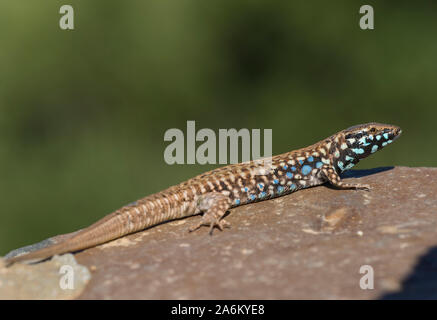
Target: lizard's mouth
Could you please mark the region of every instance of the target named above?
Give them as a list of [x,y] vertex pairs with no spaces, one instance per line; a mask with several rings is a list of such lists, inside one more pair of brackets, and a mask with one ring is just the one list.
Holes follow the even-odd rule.
[[402,133],[402,131],[400,128],[396,131],[398,132],[395,132],[394,137],[393,136],[392,141],[394,141],[399,138]]

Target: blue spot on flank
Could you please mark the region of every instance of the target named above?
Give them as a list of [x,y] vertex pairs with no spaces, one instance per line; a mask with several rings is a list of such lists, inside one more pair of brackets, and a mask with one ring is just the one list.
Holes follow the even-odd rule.
[[259,195],[259,198],[263,198],[266,197],[266,193],[265,192],[261,192]]
[[245,192],[248,192],[249,189],[246,187],[244,189]]
[[302,166],[303,162],[304,164],[303,160],[299,160],[299,162]]
[[294,184],[293,183],[290,187],[290,190],[295,190],[296,189],[296,185]]
[[302,174],[305,175],[309,174],[311,172],[312,168],[312,167],[308,165],[304,165],[302,168]]
[[378,141],[382,138],[381,137],[380,135],[377,135],[376,138]]
[[286,166],[285,164],[283,167],[284,170],[287,170],[288,168],[287,164]]
[[236,205],[239,205],[240,203],[240,199],[236,199],[235,202]]
[[342,161],[338,161],[337,164],[339,168],[343,171],[345,170],[344,167],[344,165]]
[[286,175],[290,180],[293,176],[293,174],[289,172],[287,172]]
[[346,162],[347,161],[353,161],[354,159],[354,158],[347,155],[345,157]]
[[292,166],[291,169],[294,173],[296,171],[296,167]]
[[369,135],[368,137],[371,141],[372,140],[374,139],[373,135]]
[[315,159],[311,156],[310,156],[307,158],[308,162],[313,162],[314,160]]
[[249,195],[249,196],[251,200],[255,200],[256,196],[252,194]]
[[378,149],[378,145],[374,145],[371,150],[371,153],[375,153]]
[[319,162],[316,163],[316,168],[321,168],[323,165],[323,163],[319,161]]
[[279,192],[277,193],[282,193],[284,191],[284,187],[282,186],[278,186],[277,191]]
[[274,179],[273,182],[274,184],[278,184],[279,182],[279,180],[278,179]]
[[360,148],[356,148],[352,149],[353,152],[357,154],[363,154],[364,153],[364,149]]
[[392,140],[388,140],[387,143],[389,144],[393,142]]
[[383,142],[382,145],[382,147],[385,147],[387,144],[387,142]]
[[264,187],[265,186],[261,183],[260,184],[259,182],[258,187],[261,191]]
[[388,133],[384,133],[383,136],[385,139],[389,139],[389,137]]

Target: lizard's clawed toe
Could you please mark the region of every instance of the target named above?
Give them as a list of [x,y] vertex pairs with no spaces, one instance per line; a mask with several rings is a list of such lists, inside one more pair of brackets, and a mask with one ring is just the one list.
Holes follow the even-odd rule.
[[212,235],[214,228],[215,227],[216,227],[221,231],[223,231],[225,227],[226,228],[230,228],[231,225],[226,220],[222,219],[223,220],[218,220],[210,221],[202,217],[201,221],[197,224],[194,226],[189,228],[189,232],[192,232],[198,229],[203,226],[209,226],[209,234]]
[[359,184],[361,185],[357,185],[356,188],[358,190],[370,191],[371,189],[370,185],[366,184]]
[[223,231],[224,228],[230,228],[230,223],[229,223],[223,219],[219,221],[216,221],[210,224],[210,228],[209,233],[211,236],[213,233],[214,227],[216,227],[221,231]]
[[222,219],[223,220],[217,221],[211,225],[210,235],[213,231],[213,227],[215,226],[221,231],[223,231],[224,228],[230,228],[230,222],[229,224],[226,220]]

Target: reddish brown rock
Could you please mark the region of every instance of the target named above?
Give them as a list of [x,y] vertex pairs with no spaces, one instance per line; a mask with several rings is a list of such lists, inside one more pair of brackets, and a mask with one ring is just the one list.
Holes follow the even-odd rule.
[[[91,270],[92,278],[79,298],[106,299],[116,298],[129,299],[348,299],[407,298],[437,298],[437,183],[437,169],[396,167],[352,171],[345,175],[346,180],[370,184],[372,191],[337,190],[325,185],[300,191],[290,195],[233,209],[226,219],[233,227],[222,232],[216,230],[211,238],[206,227],[191,234],[186,230],[198,221],[199,216],[164,224],[76,254],[77,262]],[[370,265],[374,272],[374,290],[360,288],[360,267]]]
[[0,258],[0,300],[7,299],[13,299],[17,300],[28,299],[37,299],[41,300],[52,299],[73,299],[78,297],[84,289],[90,278],[90,272],[86,267],[78,265],[72,254],[65,254],[65,255],[53,257],[50,261],[34,265],[17,264],[16,266],[9,268],[5,268],[1,266],[2,262]]

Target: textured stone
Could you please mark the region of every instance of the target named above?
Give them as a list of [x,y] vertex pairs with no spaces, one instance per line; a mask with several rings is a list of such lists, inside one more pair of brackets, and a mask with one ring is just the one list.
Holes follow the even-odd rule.
[[[233,227],[222,232],[215,230],[213,237],[208,235],[208,227],[193,233],[186,231],[200,219],[196,217],[166,223],[76,254],[79,263],[88,267],[93,276],[79,298],[106,299],[116,298],[131,299],[320,299],[437,298],[437,183],[437,168],[423,168],[389,167],[370,170],[353,170],[344,175],[345,180],[369,184],[372,191],[338,190],[326,185],[299,191],[290,195],[233,209],[226,219]],[[374,269],[374,290],[360,289],[360,266],[369,265]],[[38,269],[25,269],[31,274]],[[36,268],[47,263],[27,267]]]
[[[56,256],[48,262],[33,265],[17,264],[10,268],[0,267],[0,299],[74,299],[79,295],[85,287],[91,276],[87,268],[78,264],[72,254],[66,254],[61,256]],[[68,271],[72,277],[69,283],[65,277]]]

